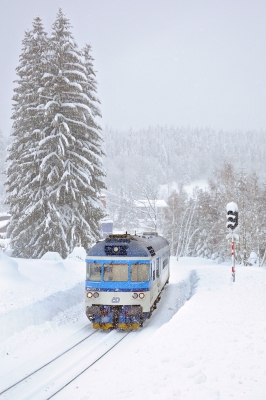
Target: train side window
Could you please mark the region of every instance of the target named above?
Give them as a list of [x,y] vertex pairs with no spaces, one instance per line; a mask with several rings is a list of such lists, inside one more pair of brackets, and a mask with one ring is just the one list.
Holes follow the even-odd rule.
[[149,264],[145,264],[132,264],[131,267],[131,281],[148,281],[149,279]]
[[153,282],[155,279],[155,271],[154,269],[152,275],[153,273]]
[[93,281],[100,281],[101,279],[101,264],[97,263],[86,263],[86,280]]
[[167,265],[168,267],[169,262],[169,258],[165,258],[167,259],[164,259],[163,264],[163,270]]
[[156,277],[159,277],[159,258],[157,258],[156,261]]
[[113,281],[117,282],[128,281],[128,265],[126,264],[104,264],[104,281]]

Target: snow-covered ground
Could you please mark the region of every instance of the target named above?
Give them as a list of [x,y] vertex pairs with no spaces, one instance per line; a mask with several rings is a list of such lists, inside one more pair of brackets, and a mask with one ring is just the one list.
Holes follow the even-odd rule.
[[[178,261],[171,258],[171,279],[163,294],[158,308],[141,330],[131,333],[115,348],[54,398],[82,400],[94,398],[115,400],[144,398],[148,399],[217,400],[266,400],[266,269],[256,267],[236,267],[236,282],[231,283],[231,268],[227,265],[217,265],[211,261],[197,258],[182,258]],[[0,250],[0,278],[1,282],[0,315],[0,372],[2,376],[49,351],[51,347],[64,340],[90,323],[84,315],[84,263],[75,256],[67,260],[27,260],[7,258]]]

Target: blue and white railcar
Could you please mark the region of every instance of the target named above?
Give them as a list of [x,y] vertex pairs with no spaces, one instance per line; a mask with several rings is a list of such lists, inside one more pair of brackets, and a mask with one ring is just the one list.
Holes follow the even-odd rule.
[[160,298],[161,292],[169,280],[169,268],[170,250],[168,241],[164,238],[154,233],[145,233],[141,236],[128,234],[116,235],[110,235],[104,240],[99,242],[87,253],[86,262],[85,304],[87,317],[92,321],[94,329],[108,329],[112,328],[129,329],[138,329],[151,314]]

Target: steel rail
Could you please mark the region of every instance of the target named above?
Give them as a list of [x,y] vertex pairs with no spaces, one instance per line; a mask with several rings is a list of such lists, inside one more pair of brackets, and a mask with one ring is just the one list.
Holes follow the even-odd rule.
[[[0,397],[4,399],[13,399],[16,392],[16,391],[20,391],[20,399],[23,400],[35,399],[36,394],[41,398],[46,400],[51,399],[96,363],[108,353],[124,339],[130,332],[130,331],[125,332],[121,338],[110,338],[109,334],[117,331],[115,330],[110,331],[104,340],[102,339],[95,342],[85,357],[90,356],[92,358],[87,365],[83,355],[82,359],[78,357],[71,360],[66,370],[69,377],[65,376],[64,371],[53,373],[53,374],[45,372],[47,367],[50,368],[54,368],[53,363],[60,362],[60,357],[63,361],[65,355],[76,347],[80,345],[87,340],[93,335],[100,332],[97,330],[87,336],[59,354],[58,355],[30,373],[18,380],[0,393]],[[32,386],[25,391],[20,389],[23,383],[29,383],[28,378],[30,377],[36,380],[32,382]],[[42,380],[38,382],[38,373],[43,373],[47,375],[44,381]],[[111,341],[106,349],[107,340]],[[11,391],[15,389],[15,393]],[[62,374],[64,377],[62,380]],[[54,391],[52,388],[54,385]],[[41,394],[41,393],[43,393],[43,398]]]
[[93,332],[92,333],[76,343],[72,346],[65,350],[55,357],[30,373],[25,376],[11,385],[10,385],[6,388],[0,392],[0,396],[14,387],[20,383],[36,373],[42,369],[64,355],[65,354],[70,351],[81,343],[83,342],[96,333],[97,331]]
[[71,383],[80,376],[86,371],[90,368],[96,363],[109,352],[123,340],[130,332],[126,332],[126,334],[118,341],[111,347],[89,365],[84,369],[80,372],[67,383],[49,397],[47,397],[47,400],[49,400],[59,393]]

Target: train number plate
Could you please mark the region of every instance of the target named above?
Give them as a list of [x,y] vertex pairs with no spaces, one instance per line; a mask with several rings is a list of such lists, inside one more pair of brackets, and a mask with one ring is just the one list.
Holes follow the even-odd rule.
[[119,303],[120,301],[120,297],[113,297],[111,301],[113,302],[111,303]]

